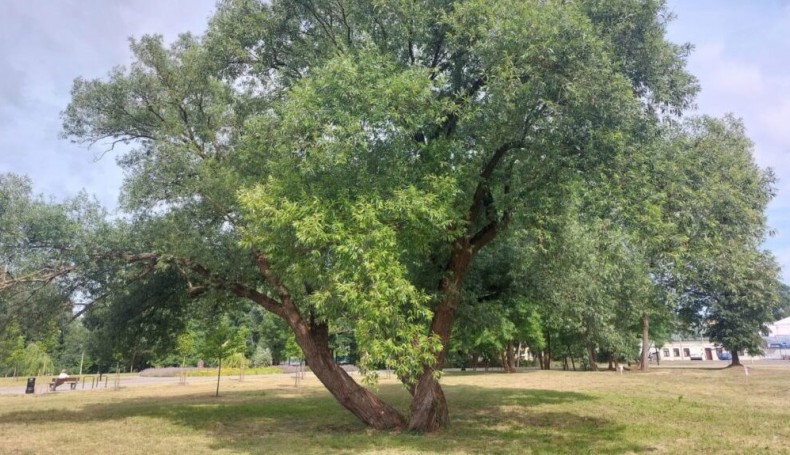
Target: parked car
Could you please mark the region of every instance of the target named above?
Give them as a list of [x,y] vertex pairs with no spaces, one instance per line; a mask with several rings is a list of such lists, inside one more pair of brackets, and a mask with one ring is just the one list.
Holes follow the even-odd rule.
[[719,360],[731,360],[732,358],[731,353],[722,351],[723,352],[718,352],[717,355]]

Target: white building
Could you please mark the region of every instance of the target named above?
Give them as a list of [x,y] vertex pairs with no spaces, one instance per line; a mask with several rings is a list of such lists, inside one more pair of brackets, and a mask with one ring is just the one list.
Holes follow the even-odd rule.
[[[677,360],[730,360],[729,353],[718,346],[703,338],[685,339],[673,337],[674,338],[658,349],[662,360],[672,361]],[[768,324],[769,335],[763,337],[764,345],[764,356],[750,356],[744,353],[740,355],[741,360],[763,359],[782,360],[790,360],[790,317]]]
[[768,327],[770,331],[770,336],[790,336],[790,317],[777,321],[769,325]]
[[704,339],[694,339],[690,340],[684,339],[673,339],[662,346],[659,350],[662,361],[666,360],[670,361],[681,360],[719,360],[720,356],[726,358],[726,352],[709,341]]

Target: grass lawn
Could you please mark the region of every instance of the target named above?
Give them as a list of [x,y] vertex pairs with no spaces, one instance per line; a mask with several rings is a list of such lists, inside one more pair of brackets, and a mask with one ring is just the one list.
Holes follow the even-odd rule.
[[[790,366],[754,366],[747,377],[741,369],[655,368],[648,373],[529,371],[508,375],[501,373],[449,373],[442,380],[449,401],[452,426],[436,434],[422,435],[368,430],[340,407],[315,379],[308,376],[297,389],[288,377],[249,377],[244,381],[223,380],[219,399],[214,397],[214,382],[127,387],[117,391],[106,389],[10,396],[0,396],[0,453],[5,454],[227,454],[267,453],[330,454],[353,453],[392,454],[435,453],[483,453],[487,454],[570,453],[612,454],[629,453],[736,453],[741,454],[790,453]],[[408,402],[406,393],[391,379],[381,381],[380,392],[389,400],[405,410]]]

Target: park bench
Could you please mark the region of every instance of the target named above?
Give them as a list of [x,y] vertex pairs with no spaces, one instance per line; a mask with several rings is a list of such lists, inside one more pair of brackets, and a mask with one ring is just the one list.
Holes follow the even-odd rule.
[[71,390],[75,390],[80,378],[78,377],[72,377],[61,379],[54,377],[49,384],[50,391],[55,391],[57,386],[64,384],[69,384],[71,389]]

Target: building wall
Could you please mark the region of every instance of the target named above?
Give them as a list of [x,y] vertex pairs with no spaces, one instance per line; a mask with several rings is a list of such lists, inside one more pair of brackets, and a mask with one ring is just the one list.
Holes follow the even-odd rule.
[[770,336],[790,336],[790,317],[775,322],[769,325],[768,327],[770,331]]
[[[718,353],[727,352],[709,341],[705,340],[673,340],[663,345],[659,350],[661,357],[661,361],[687,361],[691,360],[712,361],[719,361]],[[741,360],[760,359],[767,358],[767,356],[750,356],[745,353],[739,356]],[[765,353],[768,354],[768,348]]]

